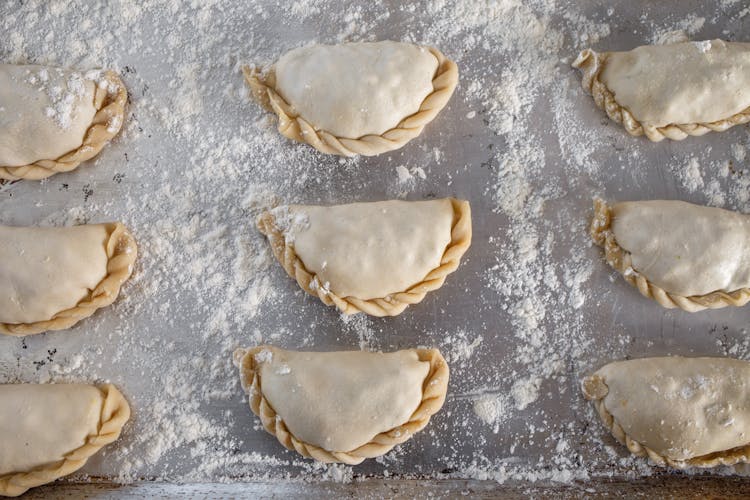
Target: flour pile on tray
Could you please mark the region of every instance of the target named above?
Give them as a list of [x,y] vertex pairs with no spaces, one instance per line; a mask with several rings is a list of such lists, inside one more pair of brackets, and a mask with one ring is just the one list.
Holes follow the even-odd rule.
[[[578,392],[579,376],[607,360],[655,349],[672,353],[678,344],[705,354],[749,356],[747,334],[732,321],[722,324],[708,316],[689,324],[679,314],[643,307],[625,318],[611,314],[613,301],[638,301],[628,289],[612,290],[611,273],[589,241],[587,230],[592,195],[626,198],[676,197],[750,213],[750,173],[745,154],[750,137],[742,126],[706,142],[699,139],[667,148],[630,137],[589,104],[570,62],[580,49],[617,39],[616,49],[687,34],[691,40],[726,35],[713,26],[737,28],[748,13],[737,0],[722,0],[722,13],[679,16],[656,4],[639,14],[618,6],[584,8],[583,2],[546,0],[362,2],[346,7],[332,0],[246,3],[217,0],[194,3],[126,0],[109,2],[27,0],[0,5],[0,62],[113,68],[121,74],[131,94],[123,132],[102,156],[77,171],[39,183],[0,185],[2,224],[68,224],[121,219],[134,233],[141,249],[136,271],[109,315],[98,315],[63,335],[0,339],[0,382],[110,381],[119,385],[134,410],[120,442],[73,477],[102,476],[126,483],[144,478],[184,482],[286,479],[352,481],[365,476],[570,481],[587,477],[652,473],[643,461],[624,456],[603,429],[591,429],[592,411]],[[451,365],[451,385],[444,409],[423,433],[387,455],[357,467],[324,466],[282,451],[249,414],[230,360],[235,347],[263,343],[303,349],[392,349],[420,344],[438,347]],[[258,213],[284,203],[345,203],[389,198],[428,199],[454,195],[471,200],[475,221],[474,242],[463,270],[440,291],[394,320],[341,316],[304,295],[273,261],[268,245],[254,227]],[[280,137],[270,116],[251,103],[239,69],[247,61],[272,62],[287,50],[312,42],[367,41],[378,38],[436,45],[459,64],[461,78],[452,102],[429,127],[430,140],[416,139],[402,149],[374,159],[326,156]],[[65,107],[51,114],[65,126]],[[624,186],[622,191],[606,191],[604,186]],[[17,201],[31,208],[19,214]],[[651,331],[660,318],[663,331]]]

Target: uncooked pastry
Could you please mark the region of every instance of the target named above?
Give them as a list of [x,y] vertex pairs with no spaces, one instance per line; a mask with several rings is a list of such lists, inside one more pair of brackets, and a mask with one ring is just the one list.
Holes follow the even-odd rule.
[[120,223],[108,223],[57,228],[45,227],[0,227],[0,300],[0,333],[20,336],[67,328],[115,301],[122,285],[131,275],[137,254],[136,243],[129,231]]
[[470,245],[472,232],[469,202],[447,198],[434,200],[412,202],[395,200],[330,206],[291,205],[278,207],[261,215],[258,220],[258,229],[268,237],[274,254],[287,272],[307,292],[318,297],[327,305],[334,305],[347,315],[362,312],[376,316],[394,316],[400,314],[408,305],[420,302],[428,292],[440,288],[448,275],[458,267],[461,258]]
[[605,425],[633,454],[648,457],[657,464],[678,468],[695,467],[710,467],[748,462],[750,458],[750,362],[728,358],[709,358],[657,357],[623,361],[610,363],[583,380],[582,387],[585,397],[593,401]]
[[305,352],[289,351],[270,346],[235,350],[234,360],[239,369],[243,389],[248,393],[251,410],[259,417],[265,429],[276,437],[286,448],[323,462],[360,463],[365,459],[384,455],[396,445],[404,442],[426,426],[430,419],[444,404],[450,371],[444,359],[436,349],[411,349],[388,353],[356,351],[322,352]]
[[604,247],[607,262],[644,295],[655,300],[661,305],[668,308],[678,307],[691,312],[746,304],[750,299],[750,216],[716,208],[701,206],[679,201],[644,201],[617,203],[612,208],[598,198],[594,203],[595,214],[591,227],[591,234],[596,244]]
[[0,384],[0,496],[19,496],[30,488],[45,484],[72,473],[84,466],[87,460],[104,446],[115,441],[120,435],[122,428],[130,417],[130,408],[123,396],[113,385],[107,384],[100,387],[77,384]]
[[0,179],[12,180],[25,179],[37,180],[75,169],[80,163],[96,156],[109,140],[115,136],[122,126],[127,92],[120,78],[112,71],[91,71],[84,73],[49,66],[0,64]]
[[642,46],[627,52],[610,52],[598,53],[588,48],[581,53],[572,65],[582,70],[582,85],[593,97],[597,106],[605,111],[610,118],[623,125],[631,135],[638,136],[645,134],[651,141],[660,141],[665,138],[681,140],[689,135],[699,136],[711,131],[723,131],[735,125],[750,122],[750,44],[712,40],[651,46]]
[[435,48],[390,41],[371,43],[349,43],[338,45],[316,45],[294,49],[283,56],[266,72],[245,67],[243,71],[255,99],[265,108],[276,113],[279,119],[278,129],[281,134],[296,141],[308,143],[323,153],[347,156],[361,155],[372,156],[399,148],[420,134],[425,126],[445,107],[458,82],[458,67]]

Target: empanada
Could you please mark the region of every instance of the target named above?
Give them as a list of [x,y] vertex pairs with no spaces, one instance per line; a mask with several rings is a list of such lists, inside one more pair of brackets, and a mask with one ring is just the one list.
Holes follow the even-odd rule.
[[122,126],[127,92],[120,78],[112,71],[91,71],[84,73],[48,66],[0,64],[0,179],[14,180],[23,179],[43,179],[60,172],[72,171],[81,163],[97,155],[107,142],[116,135]]
[[436,349],[411,349],[388,353],[356,351],[324,352],[295,352],[267,346],[235,350],[234,360],[239,369],[243,389],[248,393],[251,410],[260,418],[264,428],[289,449],[322,462],[360,463],[365,459],[383,455],[426,426],[431,416],[440,410],[446,397],[449,374],[448,364]]
[[581,53],[572,65],[581,70],[583,87],[592,95],[597,106],[605,111],[610,118],[623,125],[631,135],[638,136],[645,134],[650,140],[658,142],[665,138],[681,140],[689,135],[699,136],[711,131],[723,131],[735,125],[750,122],[750,43],[740,43],[713,40],[650,46],[642,46],[627,52],[610,52],[598,53],[588,48]]
[[130,415],[129,405],[120,392],[110,384],[99,387],[79,384],[0,384],[0,496],[19,496],[30,488],[45,484],[72,473],[84,466],[88,459],[106,445],[116,441]]
[[121,223],[109,223],[56,228],[46,227],[0,227],[0,333],[20,336],[67,328],[113,302],[119,293],[120,287],[131,275],[137,252],[135,240]]
[[376,316],[394,316],[400,314],[408,305],[420,302],[428,292],[440,288],[448,275],[458,267],[461,257],[470,246],[472,232],[469,202],[448,198],[413,202],[395,200],[330,206],[291,205],[278,207],[261,215],[258,220],[258,229],[268,237],[274,254],[287,272],[306,292],[319,297],[326,305],[334,305],[347,315],[362,312]]
[[679,308],[692,312],[729,306],[743,306],[750,298],[750,216],[716,208],[701,206],[679,201],[642,201],[617,203],[611,209],[604,201],[597,199],[594,203],[595,214],[591,227],[591,235],[596,244],[604,247],[607,262],[644,295],[655,300],[666,308]]
[[420,134],[425,126],[434,119],[450,99],[458,80],[458,67],[437,49],[399,42],[383,41],[374,43],[349,43],[338,45],[316,45],[295,49],[287,53],[265,73],[256,69],[244,68],[245,77],[255,98],[265,108],[276,113],[279,119],[278,129],[281,134],[296,141],[308,143],[323,153],[347,156],[361,155],[372,156],[399,148]]
[[610,363],[582,381],[582,389],[586,398],[593,401],[606,427],[635,455],[646,456],[658,464],[678,468],[729,465],[750,461],[750,362],[728,358],[709,358],[657,357],[623,361]]

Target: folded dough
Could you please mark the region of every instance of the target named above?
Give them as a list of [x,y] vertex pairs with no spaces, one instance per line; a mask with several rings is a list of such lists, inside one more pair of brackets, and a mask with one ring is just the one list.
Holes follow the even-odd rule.
[[689,135],[699,136],[711,131],[723,131],[735,125],[750,122],[750,43],[740,43],[712,40],[640,47],[627,52],[611,52],[597,53],[590,49],[582,51],[572,66],[582,70],[584,88],[591,93],[598,107],[604,110],[610,118],[623,125],[630,134],[637,136],[644,134],[652,141],[660,141],[665,138],[681,140]]
[[594,203],[595,214],[591,227],[591,234],[596,244],[604,247],[607,262],[619,272],[646,297],[652,298],[665,308],[677,307],[692,312],[746,304],[750,299],[750,216],[716,208],[701,206],[679,201],[642,201],[617,203],[611,208],[598,198]]
[[239,369],[243,388],[248,395],[251,409],[261,420],[265,429],[276,437],[286,448],[323,462],[360,463],[365,459],[383,455],[425,427],[431,418],[443,405],[446,396],[449,372],[446,362],[436,349],[411,349],[388,353],[355,351],[325,352],[303,352],[289,351],[270,346],[235,350],[234,360]]
[[122,125],[127,92],[122,82],[114,72],[91,71],[84,73],[49,66],[0,64],[0,179],[14,180],[23,179],[42,179],[58,173],[74,170],[80,163],[96,156],[108,141],[117,134]]
[[84,466],[87,460],[104,446],[115,441],[119,436],[130,415],[129,405],[118,390],[109,384],[99,387],[77,384],[0,384],[0,496],[19,496],[30,488],[51,482],[61,477],[72,473]]
[[131,275],[137,252],[135,240],[120,222],[57,228],[43,227],[0,227],[0,293],[0,333],[19,336],[69,328],[79,321],[91,315],[98,309],[114,302],[122,285]]
[[278,207],[261,215],[258,220],[258,229],[269,238],[274,254],[290,276],[307,292],[318,297],[327,305],[334,305],[347,315],[362,312],[376,316],[394,316],[400,314],[408,305],[420,302],[428,292],[440,288],[448,275],[455,270],[471,242],[471,218],[469,202],[448,198],[435,200],[411,202],[397,200],[330,206],[291,205]]
[[582,389],[586,398],[593,401],[605,425],[634,455],[647,456],[657,464],[679,468],[692,467],[712,467],[750,461],[750,362],[728,358],[709,358],[657,357],[623,361],[610,363],[582,381]]
[[399,148],[421,133],[425,125],[432,121],[448,102],[458,82],[458,67],[437,49],[400,42],[383,41],[372,43],[349,43],[338,45],[316,45],[295,49],[287,53],[265,73],[256,69],[244,68],[245,77],[256,101],[279,116],[278,131],[288,138],[309,144],[324,153],[348,156],[361,155],[372,156]]

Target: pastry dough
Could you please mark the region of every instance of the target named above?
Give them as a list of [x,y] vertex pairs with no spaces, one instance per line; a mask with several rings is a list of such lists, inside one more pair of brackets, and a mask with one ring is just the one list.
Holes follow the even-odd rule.
[[251,409],[260,418],[265,429],[276,437],[286,448],[323,462],[360,463],[365,459],[383,455],[425,427],[431,418],[443,405],[447,390],[449,371],[446,362],[436,349],[411,349],[388,353],[355,351],[325,352],[295,352],[267,346],[236,350],[233,358],[240,371],[242,386],[248,395]]
[[0,179],[14,180],[23,179],[43,179],[60,172],[72,171],[81,163],[96,156],[108,141],[118,133],[122,125],[127,92],[122,82],[113,71],[92,71],[85,73],[45,66],[0,64]]
[[129,405],[118,390],[110,384],[99,387],[77,384],[0,384],[0,496],[19,496],[30,488],[45,484],[72,473],[84,466],[87,460],[104,446],[115,441],[119,436],[130,415]]
[[362,312],[376,316],[394,316],[400,314],[408,305],[420,302],[428,292],[440,288],[448,275],[455,270],[471,242],[471,218],[469,202],[449,198],[435,200],[412,202],[394,200],[378,202],[330,206],[283,206],[264,213],[258,219],[258,229],[268,237],[274,254],[290,276],[307,292],[318,297],[327,305],[334,305],[347,315]]
[[750,461],[750,362],[728,358],[708,358],[657,357],[610,363],[583,380],[582,387],[585,397],[593,401],[606,427],[635,455],[646,456],[658,464],[679,468],[692,467],[712,467]]
[[644,201],[619,203],[610,208],[601,199],[594,202],[595,214],[591,228],[591,236],[597,244],[604,247],[607,262],[619,272],[646,297],[652,298],[664,307],[671,308],[677,307],[692,312],[729,306],[743,306],[750,298],[750,216],[710,207],[701,206],[679,201]]
[[639,47],[628,52],[611,52],[597,53],[589,49],[583,51],[572,65],[582,71],[584,88],[591,93],[598,107],[604,110],[610,118],[623,125],[629,133],[635,136],[646,135],[651,141],[660,141],[665,138],[681,140],[689,135],[699,136],[711,131],[723,131],[735,125],[750,122],[750,43],[738,43],[713,40],[697,42],[688,42],[665,45]]
[[308,143],[323,153],[347,156],[361,155],[372,156],[399,148],[421,133],[425,125],[432,121],[448,102],[458,82],[458,67],[437,49],[398,42],[383,41],[374,43],[350,43],[332,46],[318,45],[299,48],[287,53],[265,73],[256,69],[244,68],[245,77],[255,98],[265,108],[276,113],[279,119],[278,129],[281,134],[296,141]]
[[116,298],[122,285],[131,275],[137,254],[137,248],[133,237],[121,223],[109,223],[58,228],[40,227],[0,227],[0,293],[0,333],[19,336],[69,328],[79,321],[91,315],[98,309],[111,304]]

